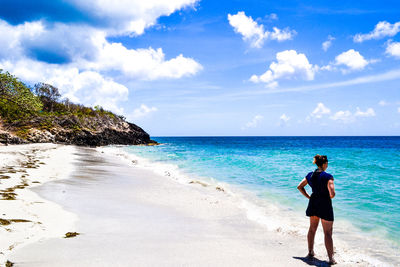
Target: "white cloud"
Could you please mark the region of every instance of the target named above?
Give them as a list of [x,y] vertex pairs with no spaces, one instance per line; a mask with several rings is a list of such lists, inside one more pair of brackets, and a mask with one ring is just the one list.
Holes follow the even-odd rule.
[[357,117],[372,117],[376,116],[375,112],[372,108],[368,108],[365,112],[361,111],[360,108],[357,107],[357,109],[354,115]]
[[324,105],[325,104],[321,103],[322,102],[318,103],[316,108],[311,112],[310,117],[318,119],[322,118],[323,115],[326,115],[331,113],[331,110]]
[[400,42],[393,42],[389,41],[386,48],[386,54],[393,56],[393,57],[400,58]]
[[103,39],[97,44],[98,50],[98,56],[94,62],[90,62],[89,66],[97,70],[115,70],[120,71],[126,75],[133,78],[137,78],[145,80],[153,80],[163,78],[180,78],[184,76],[193,75],[202,69],[202,66],[193,59],[189,58],[185,58],[182,54],[169,60],[165,60],[165,55],[160,47],[156,50],[152,48],[144,49],[128,49],[120,43],[109,43],[107,40]]
[[284,113],[284,114],[281,115],[279,119],[280,120],[279,125],[282,126],[288,125],[287,124],[288,122],[291,118]]
[[322,48],[325,52],[329,49],[331,45],[333,40],[335,40],[335,38],[330,35],[329,35],[326,41],[322,43]]
[[361,111],[359,107],[357,107],[356,111],[354,114],[347,110],[345,111],[339,111],[330,117],[333,120],[338,121],[344,123],[348,123],[355,122],[357,117],[372,117],[376,116],[375,111],[371,108],[366,109],[366,111]]
[[141,104],[141,106],[139,108],[135,109],[131,117],[134,119],[139,119],[148,115],[151,113],[156,112],[158,109],[155,107],[149,107],[144,104]]
[[354,121],[354,118],[351,112],[347,110],[345,111],[339,111],[335,113],[335,114],[330,117],[333,120],[338,121],[344,123],[349,123]]
[[290,120],[290,116],[289,118],[286,114],[282,114],[280,117],[280,120],[286,122],[288,122]]
[[398,112],[399,114],[400,112],[400,108],[399,106],[397,110]]
[[259,123],[263,118],[263,116],[261,115],[258,115],[254,116],[252,120],[246,123],[244,127],[242,127],[242,130],[249,128],[253,128],[257,127]]
[[389,103],[383,100],[379,101],[378,105],[382,106],[386,106],[390,104]]
[[263,74],[258,76],[254,75],[251,76],[250,81],[257,83],[261,82],[266,83],[268,87],[276,87],[278,84],[277,79],[296,79],[313,80],[316,71],[318,67],[310,64],[305,54],[298,53],[294,50],[286,50],[276,54],[277,62],[272,62],[270,65],[268,70]]
[[276,27],[273,27],[273,31],[264,30],[264,25],[260,25],[250,17],[246,16],[243,11],[234,15],[228,14],[228,19],[230,24],[234,29],[238,33],[242,35],[243,40],[248,41],[252,47],[260,48],[266,40],[272,40],[281,41],[288,40],[292,39],[296,32],[292,30],[286,29],[282,30]]
[[350,70],[360,70],[367,66],[370,62],[365,59],[359,52],[354,50],[355,49],[351,49],[338,55],[335,59],[335,64],[338,65],[343,65],[347,66]]
[[194,6],[198,0],[152,0],[148,1],[136,0],[87,0],[83,1],[79,0],[69,0],[83,12],[87,13],[100,20],[106,24],[105,29],[108,35],[124,35],[131,34],[138,35],[143,34],[145,29],[156,24],[158,18],[162,16],[168,16],[178,10],[188,7],[194,7]]
[[400,30],[400,22],[395,22],[397,23],[392,24],[386,21],[381,21],[375,26],[374,30],[369,33],[365,34],[356,34],[353,38],[354,42],[358,42],[360,43],[367,40],[376,39],[382,39],[380,38],[395,36]]

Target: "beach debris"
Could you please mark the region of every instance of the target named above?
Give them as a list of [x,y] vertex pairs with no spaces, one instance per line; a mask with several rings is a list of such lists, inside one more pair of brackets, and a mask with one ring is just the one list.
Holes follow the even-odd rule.
[[132,160],[133,165],[134,164],[137,164],[137,160]]
[[222,187],[218,186],[217,185],[216,190],[220,191],[225,192],[225,191]]
[[171,176],[170,172],[166,171],[165,172],[165,176]]
[[74,237],[78,235],[80,235],[80,233],[74,232],[68,232],[66,233],[64,238],[69,238]]
[[2,226],[6,225],[10,225],[11,223],[12,222],[6,219],[0,219],[0,225],[4,225]]
[[38,181],[32,181],[32,183],[41,183]]
[[22,219],[1,219],[0,217],[0,225],[10,225],[12,223],[30,222],[31,222],[30,220]]
[[10,219],[11,222],[17,223],[28,222],[32,222],[32,221],[24,219]]
[[14,266],[14,263],[8,260],[7,260],[5,265],[6,267],[10,267]]
[[193,180],[188,183],[190,184],[199,184],[203,186],[203,187],[207,187],[209,185],[205,183],[200,181],[194,180]]
[[16,195],[18,194],[11,192],[6,192],[2,191],[4,192],[0,193],[2,196],[2,200],[16,200]]
[[5,175],[0,175],[0,179],[9,179],[10,177],[11,176]]

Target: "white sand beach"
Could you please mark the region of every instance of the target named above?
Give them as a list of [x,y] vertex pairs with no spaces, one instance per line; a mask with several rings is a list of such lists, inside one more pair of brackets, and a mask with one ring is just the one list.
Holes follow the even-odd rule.
[[0,265],[4,263],[7,259],[9,254],[15,250],[29,244],[45,238],[58,237],[62,236],[69,231],[73,231],[77,217],[75,214],[64,210],[61,206],[55,203],[44,199],[30,189],[37,187],[45,182],[68,178],[73,168],[74,153],[75,148],[71,146],[65,146],[50,144],[35,144],[33,145],[24,145],[0,146],[0,189],[1,197],[0,204],[1,218],[0,231],[1,235],[0,242]]
[[[1,200],[2,219],[25,219],[32,222],[13,222],[0,226],[2,237],[0,242],[2,264],[8,260],[19,266],[309,266],[327,266],[325,248],[321,242],[316,244],[316,260],[308,261],[303,257],[307,254],[306,235],[291,235],[269,230],[263,225],[249,219],[247,213],[225,189],[201,183],[183,183],[140,167],[136,163],[101,149],[46,144],[38,145],[0,147],[3,171],[8,166],[20,166],[28,155],[32,161],[38,160],[37,169],[13,167],[17,171],[8,179],[1,179],[1,190],[24,182],[29,185],[22,189],[15,189],[16,200]],[[371,266],[359,260],[343,262],[339,260],[338,266]],[[63,238],[66,232],[76,232],[81,234],[72,238]],[[22,178],[24,169],[29,174]],[[323,235],[320,228],[317,235]]]

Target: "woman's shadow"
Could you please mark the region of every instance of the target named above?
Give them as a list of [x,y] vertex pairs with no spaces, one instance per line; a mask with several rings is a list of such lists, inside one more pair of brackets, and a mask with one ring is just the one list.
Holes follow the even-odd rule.
[[330,262],[319,260],[318,258],[314,257],[295,257],[295,256],[292,258],[296,259],[301,260],[307,264],[312,266],[325,267],[332,266],[328,263]]

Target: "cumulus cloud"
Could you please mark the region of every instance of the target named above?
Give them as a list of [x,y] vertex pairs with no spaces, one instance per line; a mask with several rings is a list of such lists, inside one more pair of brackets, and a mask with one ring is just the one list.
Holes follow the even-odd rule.
[[242,127],[242,130],[249,128],[253,128],[257,127],[259,123],[263,118],[263,116],[261,115],[258,115],[254,116],[252,120],[246,123],[244,127]]
[[360,108],[357,107],[356,111],[354,114],[348,110],[344,111],[339,111],[330,117],[333,120],[338,121],[344,123],[348,123],[355,122],[356,118],[359,117],[372,117],[376,116],[375,111],[371,108],[369,108],[365,111],[361,111]]
[[398,112],[399,114],[400,112],[400,108],[399,106],[397,110]]
[[354,42],[358,42],[359,43],[363,42],[367,40],[376,39],[381,39],[385,37],[391,37],[396,35],[400,30],[400,22],[395,22],[397,23],[392,24],[386,21],[380,21],[382,22],[378,22],[378,23],[372,31],[366,34],[356,34],[353,38]]
[[351,112],[347,110],[345,111],[339,111],[334,114],[330,117],[333,120],[338,121],[344,123],[349,123],[354,121],[354,118]]
[[176,11],[186,7],[193,7],[198,0],[153,0],[149,1],[135,0],[87,0],[83,1],[79,0],[69,0],[81,10],[88,13],[97,18],[106,22],[107,29],[108,34],[113,35],[118,35],[133,34],[138,35],[143,34],[145,29],[154,25],[159,17],[164,16],[168,16]]
[[279,117],[279,125],[281,126],[285,126],[288,122],[290,119],[289,115],[288,117],[285,113],[283,114]]
[[389,41],[386,48],[386,54],[387,54],[394,57],[399,58],[400,58],[400,42],[395,42]]
[[315,121],[318,119],[327,118],[342,123],[348,123],[355,122],[358,117],[362,117],[364,118],[377,116],[373,108],[368,108],[364,111],[362,111],[358,106],[353,114],[351,111],[347,110],[341,110],[334,113],[322,103],[320,103],[322,102],[318,103],[316,108],[306,117],[306,122]]
[[351,49],[338,55],[335,59],[335,64],[338,65],[344,65],[349,68],[347,69],[350,70],[361,70],[371,62],[365,59],[359,52],[354,50],[355,49]]
[[161,78],[180,78],[184,76],[196,74],[203,67],[193,59],[189,58],[186,58],[181,54],[176,57],[169,60],[165,60],[165,55],[161,48],[155,49],[151,48],[145,49],[128,49],[120,43],[110,43],[103,38],[98,46],[98,55],[95,61],[90,63],[89,66],[99,70],[116,70],[132,77],[139,78],[145,80],[153,80]]
[[322,48],[325,52],[329,49],[332,44],[332,41],[336,39],[330,35],[329,35],[326,41],[322,43]]
[[[26,21],[32,21],[41,18],[50,23],[59,22],[80,25],[85,25],[93,27],[100,28],[109,35],[138,35],[143,34],[146,28],[156,25],[159,17],[164,16],[168,16],[178,10],[186,8],[194,8],[198,0],[153,0],[149,1],[133,0],[87,0],[83,1],[79,0],[56,0],[52,1],[44,0],[27,1],[5,0],[1,1],[0,17],[5,19],[15,25],[20,24]],[[16,12],[10,12],[10,10],[19,10]]]
[[148,115],[151,113],[156,112],[158,109],[155,107],[148,107],[147,105],[143,104],[141,104],[141,106],[139,108],[135,109],[131,117],[134,119],[139,119]]
[[250,17],[246,16],[246,14],[242,11],[234,15],[228,14],[228,20],[230,24],[234,29],[234,31],[242,35],[243,40],[248,41],[252,47],[259,48],[263,45],[266,40],[270,40],[283,41],[292,39],[296,32],[287,28],[282,30],[274,26],[272,31],[268,31],[264,29],[264,25],[260,25]]
[[253,74],[249,80],[257,84],[261,82],[266,83],[268,87],[276,87],[278,84],[277,80],[282,79],[294,79],[313,80],[318,67],[310,64],[305,54],[299,53],[294,50],[286,50],[276,54],[277,61],[271,63],[268,70],[263,74],[258,76]]
[[357,117],[371,117],[376,116],[375,111],[371,108],[369,108],[365,111],[364,112],[360,110],[361,109],[357,107],[357,109],[354,115]]
[[322,102],[318,103],[315,109],[311,112],[310,117],[318,119],[322,118],[323,116],[331,113],[331,110],[324,105],[325,104],[321,103]]

